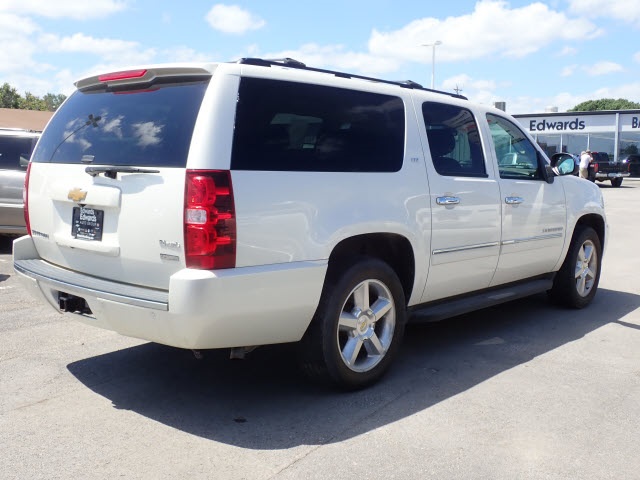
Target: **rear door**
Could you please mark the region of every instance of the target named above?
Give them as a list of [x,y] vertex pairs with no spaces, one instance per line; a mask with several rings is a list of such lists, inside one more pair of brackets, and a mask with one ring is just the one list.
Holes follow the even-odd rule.
[[29,215],[32,234],[39,256],[53,264],[94,276],[133,284],[166,289],[171,274],[184,267],[183,234],[185,171],[193,129],[211,73],[201,69],[154,69],[91,78],[78,83],[79,88],[60,108],[49,123],[33,155],[29,181]]
[[492,169],[488,169],[478,123],[471,110],[462,106],[433,102],[423,102],[420,109],[424,121],[423,144],[428,144],[430,153],[427,162],[432,215],[432,242],[430,256],[431,262],[426,288],[421,301],[426,302],[488,287],[495,272],[500,250],[500,191]]

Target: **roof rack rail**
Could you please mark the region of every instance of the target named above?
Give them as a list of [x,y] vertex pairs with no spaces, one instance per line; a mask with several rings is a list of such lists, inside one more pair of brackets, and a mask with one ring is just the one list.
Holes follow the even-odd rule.
[[396,85],[403,88],[416,89],[432,92],[449,96],[460,99],[467,100],[467,97],[459,94],[426,88],[420,84],[411,80],[399,81],[394,81],[348,73],[324,69],[315,68],[306,66],[303,62],[290,58],[274,59],[266,59],[251,57],[246,57],[238,60],[236,63],[248,65],[271,67],[272,66],[283,66],[334,75],[341,78],[351,78]]

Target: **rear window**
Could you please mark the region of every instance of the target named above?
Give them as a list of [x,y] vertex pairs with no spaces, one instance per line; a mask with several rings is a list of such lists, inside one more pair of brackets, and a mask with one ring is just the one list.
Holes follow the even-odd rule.
[[238,170],[365,172],[395,172],[402,167],[404,152],[404,103],[399,97],[317,85],[251,78],[243,78],[240,84],[235,126],[231,167]]
[[37,139],[33,137],[15,136],[0,136],[0,169],[7,170],[25,170]]
[[32,159],[35,162],[66,163],[74,164],[173,167],[185,167],[194,125],[208,81],[190,83],[163,85],[149,89],[113,92],[103,91],[77,91],[62,105],[45,130]]

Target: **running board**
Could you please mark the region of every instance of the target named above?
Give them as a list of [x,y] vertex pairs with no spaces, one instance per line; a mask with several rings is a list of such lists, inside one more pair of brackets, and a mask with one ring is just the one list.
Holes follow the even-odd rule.
[[550,290],[553,284],[553,278],[540,278],[524,283],[512,284],[508,286],[484,291],[469,296],[459,297],[430,304],[418,305],[409,309],[410,323],[419,323],[433,322],[475,311]]

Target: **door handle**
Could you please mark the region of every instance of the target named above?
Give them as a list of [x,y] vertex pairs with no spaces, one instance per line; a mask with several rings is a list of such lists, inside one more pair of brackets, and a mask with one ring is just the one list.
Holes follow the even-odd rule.
[[452,205],[459,204],[460,202],[460,198],[452,196],[444,196],[442,197],[436,197],[436,203],[439,205]]
[[516,197],[508,196],[510,197],[505,197],[505,203],[508,204],[513,205],[520,204],[524,202],[524,199],[521,197]]

